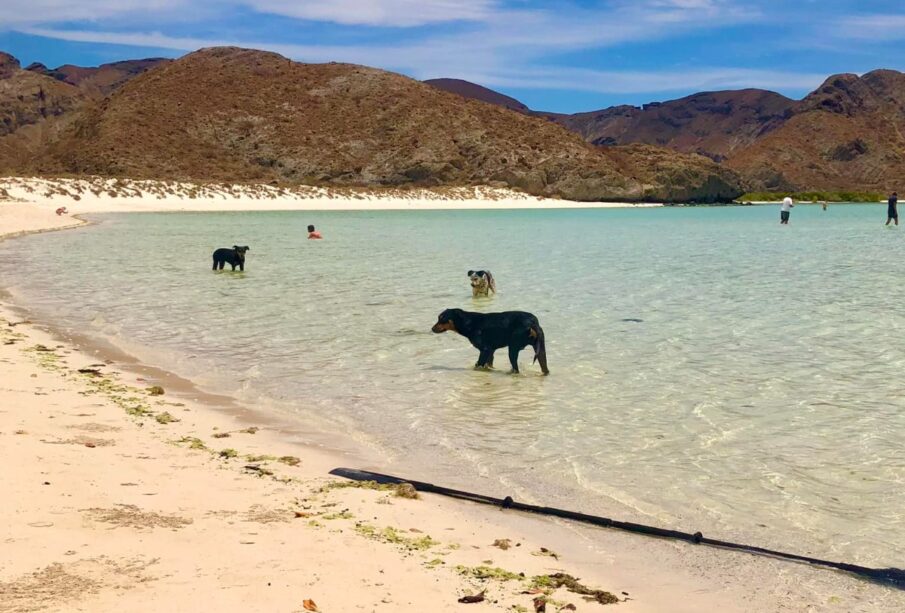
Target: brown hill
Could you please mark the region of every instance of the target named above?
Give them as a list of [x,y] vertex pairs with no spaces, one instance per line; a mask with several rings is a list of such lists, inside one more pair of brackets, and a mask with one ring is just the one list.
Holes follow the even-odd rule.
[[62,119],[77,110],[83,102],[83,95],[76,87],[21,69],[17,59],[7,54],[0,52],[0,172],[18,165],[26,160],[57,134]]
[[482,101],[525,113],[530,112],[529,108],[518,100],[477,84],[459,79],[439,78],[426,80],[423,82],[439,89],[471,99]]
[[647,104],[641,107],[622,105],[595,111],[567,114],[532,111],[519,101],[479,85],[456,79],[436,79],[425,82],[463,96],[547,118],[579,134],[588,142],[598,145],[620,145],[637,143],[661,146],[685,153],[697,153],[721,162],[734,152],[751,144],[759,137],[780,124],[795,105],[795,101],[773,92],[755,89],[698,93],[681,99]]
[[88,107],[43,155],[34,157],[26,169],[44,173],[81,173],[138,178],[356,185],[388,185],[493,184],[517,187],[532,193],[587,200],[642,199],[714,200],[732,198],[740,193],[737,176],[704,158],[647,150],[612,150],[591,147],[573,134],[552,123],[451,94],[399,75],[361,66],[342,64],[301,64],[272,53],[232,48],[217,48],[198,51],[137,76],[96,106]]
[[[681,99],[635,107],[618,106],[596,111],[569,115],[531,111],[536,115],[546,117],[581,135],[586,141],[600,145],[642,143],[658,145],[678,151],[705,155],[739,172],[746,186],[753,190],[794,191],[885,191],[905,185],[905,135],[905,74],[890,70],[877,70],[861,76],[847,74],[830,77],[821,87],[799,102],[772,92],[753,89],[695,94]],[[483,94],[483,99],[493,102],[494,96]],[[467,88],[459,92],[468,96]]]
[[162,58],[147,58],[149,59],[130,60],[104,64],[97,67],[83,67],[67,64],[51,70],[41,63],[33,63],[25,69],[81,88],[87,94],[102,97],[107,95],[133,78],[154,67],[172,60]]
[[772,92],[754,89],[734,91],[706,92],[667,102],[646,104],[642,107],[618,106],[598,111],[568,115],[550,115],[553,120],[580,134],[589,142],[606,145],[636,143],[659,145],[678,151],[701,154],[720,161],[749,145],[762,135],[782,122],[784,116],[794,104],[792,100]]
[[818,89],[795,106],[790,117],[779,127],[729,159],[727,165],[743,173],[754,189],[843,190],[888,191],[905,185],[905,77],[903,73],[887,70],[878,70],[859,77],[850,73],[831,77]]

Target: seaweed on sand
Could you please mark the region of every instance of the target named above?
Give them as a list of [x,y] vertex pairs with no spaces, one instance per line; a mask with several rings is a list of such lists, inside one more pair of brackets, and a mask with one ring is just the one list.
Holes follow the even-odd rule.
[[484,565],[473,567],[468,567],[463,565],[459,565],[454,569],[461,575],[482,580],[493,580],[504,581],[521,580],[525,578],[524,573],[515,573],[501,568]]
[[570,592],[584,596],[586,599],[598,602],[600,604],[613,604],[619,602],[619,598],[615,595],[609,592],[602,590],[590,588],[580,583],[578,579],[565,573],[554,573],[556,574],[534,576],[532,580],[532,585],[537,588],[554,590],[564,587]]

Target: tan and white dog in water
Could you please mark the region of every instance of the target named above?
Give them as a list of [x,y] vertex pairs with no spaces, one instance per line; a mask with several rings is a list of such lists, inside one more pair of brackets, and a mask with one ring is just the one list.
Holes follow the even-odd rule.
[[491,292],[496,293],[496,285],[493,276],[490,271],[479,270],[477,271],[470,270],[467,274],[470,280],[473,297],[488,297]]

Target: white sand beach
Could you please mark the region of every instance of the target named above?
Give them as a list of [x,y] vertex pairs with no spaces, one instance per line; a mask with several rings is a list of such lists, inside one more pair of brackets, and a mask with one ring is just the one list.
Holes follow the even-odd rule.
[[295,210],[438,210],[461,209],[516,209],[623,208],[663,206],[657,203],[625,203],[583,202],[537,197],[509,189],[490,187],[452,187],[434,189],[375,189],[306,187],[282,188],[265,185],[199,185],[175,182],[127,180],[96,178],[65,179],[16,178],[0,178],[0,199],[5,192],[8,201],[36,204],[44,209],[66,206],[70,214],[112,212]]

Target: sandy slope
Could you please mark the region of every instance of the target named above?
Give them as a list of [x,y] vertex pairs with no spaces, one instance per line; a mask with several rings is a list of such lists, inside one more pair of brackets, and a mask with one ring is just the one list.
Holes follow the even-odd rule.
[[[575,575],[585,584],[631,600],[604,606],[562,589],[553,592],[547,612],[571,602],[580,611],[881,611],[900,610],[896,594],[841,576],[768,560],[601,530],[580,531],[551,521],[426,495],[417,500],[398,497],[392,491],[331,486],[327,471],[340,464],[373,469],[359,459],[293,443],[293,429],[223,399],[203,397],[191,387],[135,365],[109,362],[45,331],[7,304],[0,306],[0,434],[3,468],[0,472],[0,612],[31,611],[303,611],[306,598],[326,612],[375,611],[534,611],[532,577],[561,571]],[[0,204],[0,235],[69,222],[31,204]],[[486,590],[487,603],[460,605],[457,598]],[[163,396],[149,395],[149,386],[161,384],[168,389]],[[481,566],[525,576],[507,576],[498,570],[481,579]],[[512,547],[505,551],[493,545],[496,539],[510,539]],[[543,555],[542,547],[560,556]]]

